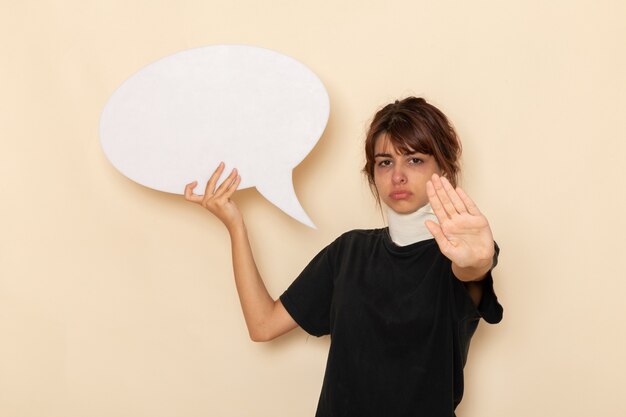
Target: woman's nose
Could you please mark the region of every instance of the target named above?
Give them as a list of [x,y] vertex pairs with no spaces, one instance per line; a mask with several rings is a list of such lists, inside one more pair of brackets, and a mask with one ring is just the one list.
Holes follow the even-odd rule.
[[406,175],[402,169],[397,167],[396,167],[393,172],[392,176],[392,180],[394,184],[402,184],[406,183],[407,179]]

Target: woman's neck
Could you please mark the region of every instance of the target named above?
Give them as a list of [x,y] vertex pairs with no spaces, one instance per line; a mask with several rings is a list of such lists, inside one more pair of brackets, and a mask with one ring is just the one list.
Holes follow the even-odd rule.
[[401,214],[397,213],[391,209],[387,207],[387,216],[390,236],[393,242],[399,246],[405,246],[425,240],[432,239],[432,235],[426,227],[424,223],[427,219],[438,223],[437,219],[429,203],[415,212],[407,214]]

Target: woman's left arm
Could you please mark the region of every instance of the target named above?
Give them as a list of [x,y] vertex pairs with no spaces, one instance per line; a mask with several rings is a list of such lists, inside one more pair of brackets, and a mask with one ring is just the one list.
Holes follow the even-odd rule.
[[495,248],[492,233],[488,221],[475,204],[460,187],[454,188],[446,178],[433,174],[432,179],[427,184],[427,194],[439,224],[432,221],[426,221],[426,226],[434,237],[442,253],[452,261],[452,271],[459,280],[466,282],[469,291],[473,286],[468,283],[482,280],[492,267]]

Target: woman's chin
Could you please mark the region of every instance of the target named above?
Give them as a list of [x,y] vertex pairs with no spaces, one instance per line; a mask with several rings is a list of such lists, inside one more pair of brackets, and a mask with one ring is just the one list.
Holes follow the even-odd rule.
[[385,205],[397,214],[403,215],[408,214],[414,213],[422,207],[415,204],[410,204],[407,202],[391,202]]

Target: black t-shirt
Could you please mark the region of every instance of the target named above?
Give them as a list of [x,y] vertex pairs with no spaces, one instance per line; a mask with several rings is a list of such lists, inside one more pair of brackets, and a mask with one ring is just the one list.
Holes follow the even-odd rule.
[[[314,258],[280,298],[287,311],[304,330],[315,336],[330,334],[331,342],[325,375],[316,416],[393,417],[451,417],[463,394],[463,371],[471,338],[481,317],[489,323],[498,323],[502,317],[502,309],[493,290],[491,272],[483,281],[483,294],[478,308],[474,305],[463,283],[453,276],[450,262],[441,252],[433,239],[401,247],[393,244],[386,229],[356,230],[345,233],[324,249]],[[496,245],[495,267],[498,249]]]

